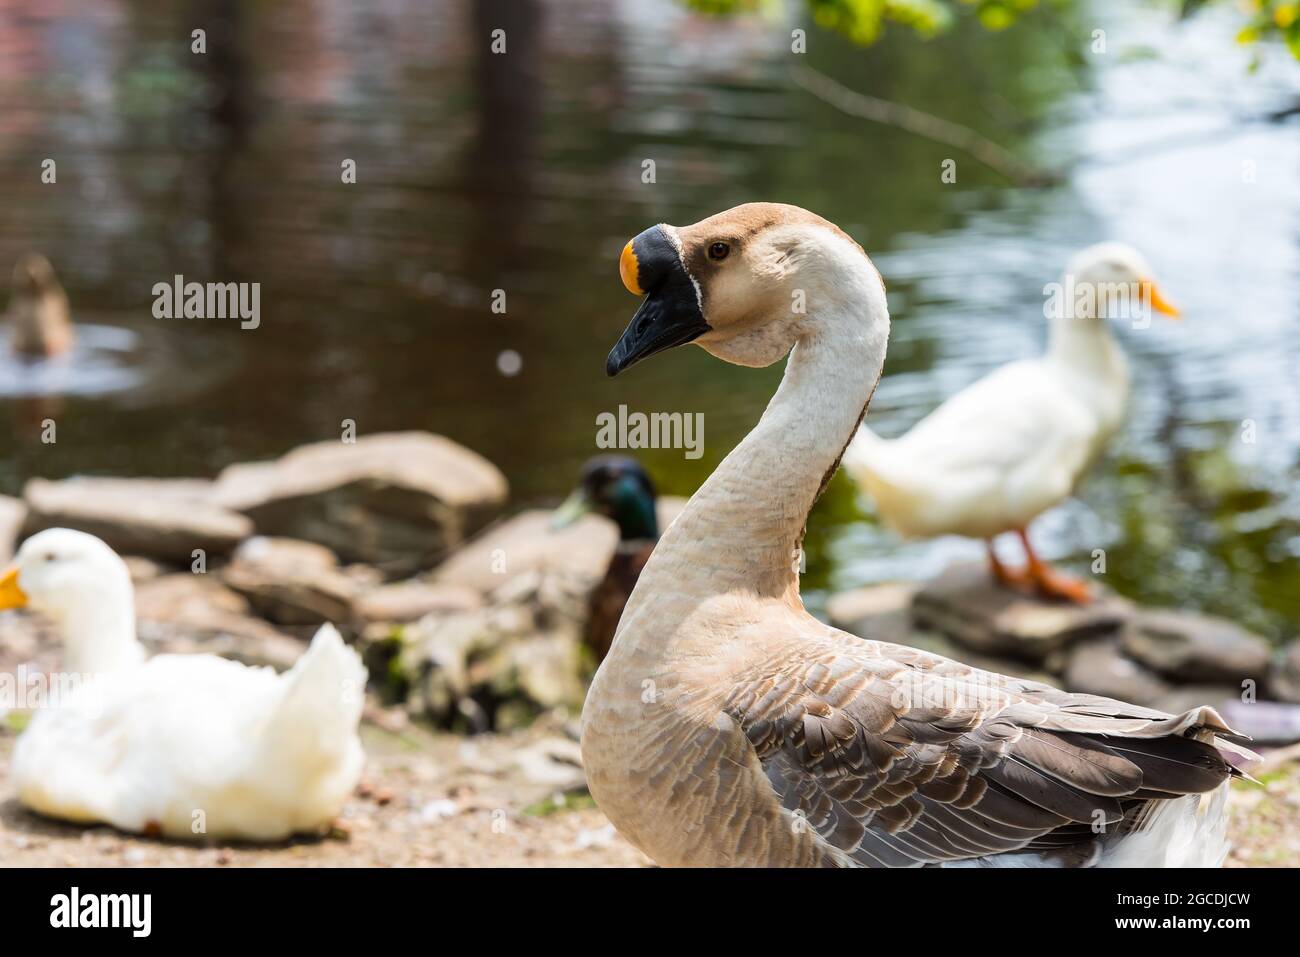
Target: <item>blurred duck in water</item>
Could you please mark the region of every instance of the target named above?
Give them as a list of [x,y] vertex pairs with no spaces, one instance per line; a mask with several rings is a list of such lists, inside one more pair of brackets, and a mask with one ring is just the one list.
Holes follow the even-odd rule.
[[647,473],[634,458],[609,455],[592,458],[584,466],[579,486],[556,512],[552,524],[555,528],[566,527],[588,513],[600,514],[614,521],[619,526],[620,538],[603,578],[591,594],[585,642],[599,665],[608,652],[625,604],[659,537],[655,489]]
[[12,327],[11,344],[13,351],[21,356],[33,359],[50,358],[63,354],[72,346],[75,337],[71,321],[68,300],[50,262],[41,254],[29,253],[20,258],[14,269],[7,319]]
[[[886,440],[863,424],[843,455],[844,470],[869,494],[885,524],[906,537],[925,538],[956,534],[985,540],[993,579],[1006,586],[1029,589],[1043,596],[1079,603],[1091,600],[1087,585],[1054,571],[1031,547],[1026,527],[1039,515],[1066,499],[1124,422],[1129,388],[1128,363],[1109,326],[1125,305],[1135,311],[1148,307],[1175,318],[1179,312],[1156,291],[1150,266],[1134,248],[1109,241],[1083,249],[1069,264],[1061,289],[1075,293],[1052,316],[1046,354],[1007,364],[952,396],[903,436]],[[1028,560],[1023,571],[1006,568],[997,557],[992,539],[1005,532],[1016,532]]]

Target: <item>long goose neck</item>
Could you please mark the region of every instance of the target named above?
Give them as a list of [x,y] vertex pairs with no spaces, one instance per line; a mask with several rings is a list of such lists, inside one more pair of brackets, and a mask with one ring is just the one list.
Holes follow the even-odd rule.
[[813,330],[799,339],[789,357],[783,380],[757,426],[722,462],[662,538],[641,580],[662,574],[673,580],[664,585],[703,596],[739,590],[799,603],[797,566],[807,517],[860,422],[883,365],[888,332],[888,315],[878,278],[868,264],[864,270],[871,284],[831,305],[805,327]]

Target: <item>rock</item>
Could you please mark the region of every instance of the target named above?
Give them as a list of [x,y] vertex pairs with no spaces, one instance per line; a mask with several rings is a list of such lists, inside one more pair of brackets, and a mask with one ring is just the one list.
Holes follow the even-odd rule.
[[827,614],[832,625],[849,633],[874,640],[909,644],[908,637],[913,630],[911,624],[911,606],[919,586],[911,583],[888,583],[863,587],[835,594],[827,601]]
[[206,496],[209,486],[200,480],[116,479],[79,477],[58,481],[32,479],[23,490],[28,511],[23,528],[24,537],[50,527],[63,526],[78,529],[100,537],[120,554],[127,553],[189,566],[195,549],[202,549],[209,558],[227,555],[254,531],[248,518],[213,504]]
[[400,629],[401,651],[386,673],[404,675],[409,688],[408,709],[444,725],[465,721],[475,730],[502,729],[525,723],[547,708],[562,707],[578,712],[584,695],[581,632],[586,605],[582,586],[559,576],[534,571],[516,576],[488,596],[483,606],[471,610],[435,613]]
[[533,635],[526,640],[510,642],[504,647],[503,660],[484,665],[492,671],[490,683],[506,694],[516,689],[531,702],[544,709],[575,705],[580,706],[585,690],[580,678],[581,668],[580,645],[573,634],[559,630],[552,632]]
[[1300,639],[1296,639],[1287,644],[1274,663],[1270,678],[1269,687],[1274,696],[1286,702],[1300,704]]
[[1245,679],[1266,680],[1270,664],[1270,649],[1263,639],[1226,620],[1174,611],[1141,611],[1122,634],[1123,649],[1127,654],[1158,672],[1185,682],[1226,683],[1237,687]]
[[1300,706],[1285,703],[1261,701],[1246,702],[1237,697],[1226,699],[1217,707],[1227,723],[1235,730],[1252,738],[1249,746],[1289,744],[1300,740]]
[[916,628],[911,621],[911,603],[919,586],[907,583],[889,583],[856,589],[832,596],[827,605],[828,615],[833,626],[864,638],[909,646],[984,670],[1056,686],[1060,684],[1050,674],[1038,667],[1027,667],[1024,662],[983,655],[959,645],[941,633]]
[[175,573],[144,582],[136,590],[136,607],[140,637],[152,650],[180,653],[212,652],[252,665],[268,665],[282,671],[291,666],[304,651],[302,643],[285,635],[264,621],[249,615],[249,604],[239,595],[223,585],[212,575]]
[[364,591],[356,601],[356,612],[366,623],[383,622],[410,622],[431,614],[473,610],[483,605],[483,595],[476,589],[453,583],[431,583],[418,580],[410,580]]
[[122,559],[128,569],[132,582],[137,585],[155,579],[168,572],[168,567],[142,556],[123,555]]
[[[60,643],[51,623],[42,617],[19,611],[0,613],[0,674],[7,673],[13,674],[19,665],[27,664],[38,670],[48,673],[57,671],[60,665]],[[4,696],[0,694],[0,711],[6,706]]]
[[248,603],[237,594],[225,587],[215,575],[178,572],[157,577],[141,583],[135,588],[135,601],[137,617],[152,620],[182,622],[203,622],[208,612],[246,615],[249,611]]
[[1222,685],[1186,685],[1173,687],[1167,694],[1151,702],[1149,706],[1172,714],[1179,714],[1203,706],[1210,706],[1222,713],[1241,698],[1241,688]]
[[1131,612],[1129,604],[1111,596],[1103,596],[1086,607],[1047,601],[998,586],[980,564],[960,564],[951,566],[917,592],[911,611],[918,627],[938,631],[976,652],[1041,663],[1050,653],[1082,639],[1115,632]]
[[258,535],[243,542],[231,557],[232,563],[243,562],[278,571],[296,571],[306,573],[317,571],[336,571],[339,567],[339,561],[336,555],[328,548],[318,544],[286,538],[278,538]]
[[579,744],[566,738],[553,736],[541,739],[517,750],[513,756],[515,765],[529,783],[563,791],[582,787],[586,783]]
[[617,525],[601,516],[590,515],[562,529],[551,529],[551,511],[531,509],[497,525],[458,551],[435,569],[431,577],[434,582],[467,586],[483,593],[491,592],[512,578],[523,574],[554,573],[589,580],[592,586],[601,579],[617,544]]
[[316,544],[287,539],[258,536],[250,539],[237,549],[229,565],[221,570],[220,575],[225,584],[245,598],[258,613],[272,622],[287,626],[315,626],[328,622],[347,627],[354,617],[355,586],[351,578],[339,572],[337,559],[329,549]]
[[661,534],[672,523],[688,502],[687,498],[676,496],[661,496],[657,498],[656,509],[656,514]]
[[26,505],[19,499],[0,495],[0,565],[6,565],[12,560],[17,548],[19,535],[23,526],[27,512]]
[[327,441],[299,447],[272,463],[233,466],[220,474],[213,500],[252,519],[261,533],[296,538],[325,545],[346,561],[380,565],[390,576],[429,567],[497,514],[507,498],[507,484],[503,475],[488,460],[442,436],[417,431],[363,436],[354,443]]
[[[557,573],[574,581],[588,581],[592,587],[602,579],[618,542],[617,524],[603,516],[591,514],[561,529],[551,528],[552,510],[527,510],[496,525],[456,552],[434,570],[430,576],[434,582],[467,586],[487,594],[515,576],[533,573]],[[666,529],[685,505],[685,498],[666,496],[657,501],[657,516],[661,529]]]
[[1171,686],[1154,673],[1123,654],[1118,638],[1113,637],[1084,640],[1067,650],[1062,683],[1067,690],[1103,696],[1150,707],[1157,707],[1156,703],[1172,691]]

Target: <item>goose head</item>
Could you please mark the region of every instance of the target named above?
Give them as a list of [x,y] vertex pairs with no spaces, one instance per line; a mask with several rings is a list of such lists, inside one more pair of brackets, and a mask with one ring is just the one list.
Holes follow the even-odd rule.
[[620,258],[620,275],[628,291],[645,298],[607,360],[606,371],[612,377],[640,360],[677,345],[693,342],[720,359],[743,366],[763,367],[783,358],[800,339],[811,334],[838,311],[824,307],[868,298],[868,315],[886,316],[881,280],[860,246],[833,224],[802,208],[782,204],[755,203],[738,206],[689,226],[655,225],[627,242]]
[[1111,318],[1105,314],[1105,305],[1134,293],[1144,306],[1149,303],[1151,308],[1171,318],[1178,318],[1179,310],[1162,295],[1153,278],[1154,274],[1149,264],[1139,251],[1124,243],[1109,241],[1092,245],[1078,252],[1069,262],[1065,275],[1072,278],[1076,295],[1081,291],[1089,292],[1098,306],[1094,313],[1100,318]]
[[125,607],[129,614],[132,604],[132,584],[127,566],[107,544],[92,535],[65,528],[53,528],[41,532],[26,540],[16,555],[13,567],[0,578],[0,610],[23,607],[39,612],[57,622],[86,622],[96,611],[111,619],[109,612]]

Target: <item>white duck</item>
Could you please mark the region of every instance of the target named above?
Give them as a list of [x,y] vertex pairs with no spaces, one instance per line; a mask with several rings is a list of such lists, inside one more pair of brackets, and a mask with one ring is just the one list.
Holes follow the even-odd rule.
[[11,773],[21,802],[38,813],[79,823],[106,822],[122,830],[184,838],[275,840],[328,825],[356,785],[364,762],[357,727],[363,703],[366,671],[332,626],[322,626],[303,657],[284,675],[206,654],[156,656],[146,662],[135,632],[133,587],[125,564],[102,540],[68,529],[49,529],[29,538],[17,553],[15,567],[0,579],[0,609],[28,606],[47,615],[59,629],[64,645],[64,670],[15,746]]
[[[1009,363],[954,395],[898,439],[882,439],[864,425],[843,455],[844,470],[871,496],[884,522],[903,536],[923,538],[952,534],[985,539],[992,573],[1004,585],[1031,586],[1044,595],[1082,602],[1090,597],[1086,584],[1053,571],[1032,549],[1026,529],[1039,514],[1065,500],[1123,422],[1129,384],[1128,364],[1107,323],[1122,307],[1144,316],[1146,305],[1173,317],[1178,313],[1156,290],[1148,264],[1134,248],[1109,241],[1089,247],[1075,256],[1047,309],[1051,321],[1047,352],[1041,357]],[[1006,568],[995,554],[993,539],[1004,531],[1018,534],[1028,561],[1023,573]]]
[[627,287],[646,297],[606,363],[612,375],[663,349],[691,341],[735,365],[764,366],[790,355],[781,384],[754,430],[727,456],[664,533],[639,577],[583,709],[582,756],[592,795],[618,831],[662,865],[716,865],[1121,864],[1151,866],[1218,863],[1226,852],[1224,807],[1233,734],[1214,710],[1202,706],[1179,716],[976,669],[914,648],[858,638],[817,621],[801,604],[796,560],[808,514],[862,418],[883,365],[889,326],[883,283],[862,249],[832,224],[798,207],[749,203],[687,227],[652,226],[626,246],[620,267]]

